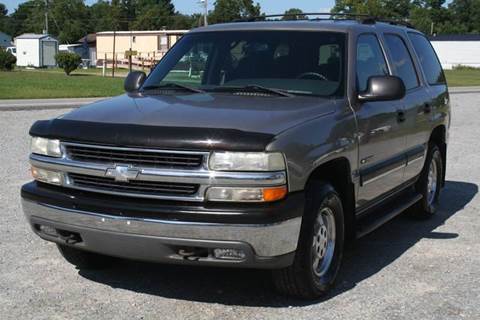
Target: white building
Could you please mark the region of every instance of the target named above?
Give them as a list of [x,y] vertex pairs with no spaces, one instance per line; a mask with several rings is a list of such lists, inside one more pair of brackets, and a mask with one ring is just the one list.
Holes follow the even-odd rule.
[[26,66],[37,67],[49,67],[56,66],[55,55],[58,51],[58,41],[49,35],[41,34],[24,34],[15,38],[15,43],[17,50],[17,66],[28,67]]
[[480,68],[480,35],[474,34],[468,34],[464,35],[440,35],[429,38],[437,54],[444,69],[451,69],[455,66],[469,66],[471,67]]
[[0,48],[6,48],[12,46],[12,40],[11,36],[8,35],[3,32],[0,31]]

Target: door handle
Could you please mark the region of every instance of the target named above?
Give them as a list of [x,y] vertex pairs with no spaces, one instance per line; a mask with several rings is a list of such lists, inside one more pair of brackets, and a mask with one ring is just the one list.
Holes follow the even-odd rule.
[[405,112],[402,110],[398,110],[397,113],[397,121],[400,122],[404,122],[406,119]]
[[378,128],[372,129],[370,132],[371,135],[381,134],[389,132],[391,130],[391,126],[389,125],[385,126],[383,126]]
[[432,108],[430,104],[426,103],[425,103],[423,107],[424,113],[430,113],[432,110]]

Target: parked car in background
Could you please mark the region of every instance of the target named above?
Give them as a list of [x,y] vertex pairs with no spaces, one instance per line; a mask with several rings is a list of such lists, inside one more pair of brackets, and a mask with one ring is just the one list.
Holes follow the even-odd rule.
[[331,288],[340,269],[345,243],[370,232],[410,207],[413,215],[425,218],[436,214],[441,189],[444,185],[450,111],[449,95],[444,75],[433,48],[423,34],[413,28],[392,22],[361,18],[357,19],[296,21],[260,21],[214,25],[196,29],[185,35],[166,55],[148,76],[138,71],[130,73],[125,82],[127,94],[80,108],[54,119],[38,121],[31,127],[32,149],[30,160],[34,181],[24,185],[21,192],[24,212],[34,232],[44,239],[55,242],[64,258],[80,268],[106,266],[114,257],[197,266],[221,266],[271,269],[276,287],[282,293],[310,299],[319,297]]
[[6,50],[8,52],[15,56],[16,56],[16,47],[12,47],[14,46],[10,47],[7,47]]

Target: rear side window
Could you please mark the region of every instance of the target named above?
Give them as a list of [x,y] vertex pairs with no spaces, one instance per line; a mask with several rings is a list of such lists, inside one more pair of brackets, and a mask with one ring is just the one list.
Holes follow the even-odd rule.
[[388,75],[388,70],[384,56],[376,36],[372,34],[366,34],[358,36],[357,47],[357,55],[356,59],[357,71],[356,69],[357,87],[359,92],[364,92],[367,88],[368,79],[373,76],[379,76]]
[[423,35],[414,33],[409,33],[408,35],[413,45],[415,51],[419,59],[421,65],[424,71],[427,81],[430,85],[441,84],[445,84],[446,82],[444,74],[439,61],[430,42],[426,39]]
[[390,52],[390,55],[392,59],[393,70],[393,74],[401,78],[404,82],[405,86],[407,90],[413,88],[418,87],[419,84],[417,75],[414,67],[413,62],[405,43],[402,38],[396,35],[390,34],[385,35],[386,44]]

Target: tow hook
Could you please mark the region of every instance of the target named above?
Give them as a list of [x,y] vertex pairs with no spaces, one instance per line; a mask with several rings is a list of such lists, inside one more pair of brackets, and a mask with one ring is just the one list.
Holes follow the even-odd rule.
[[79,235],[74,233],[71,233],[59,232],[59,238],[63,240],[67,244],[73,245],[82,241]]
[[182,249],[178,250],[177,254],[182,257],[186,260],[191,261],[198,261],[200,258],[209,256],[208,255],[208,251],[204,249],[201,249],[190,248],[186,249]]

